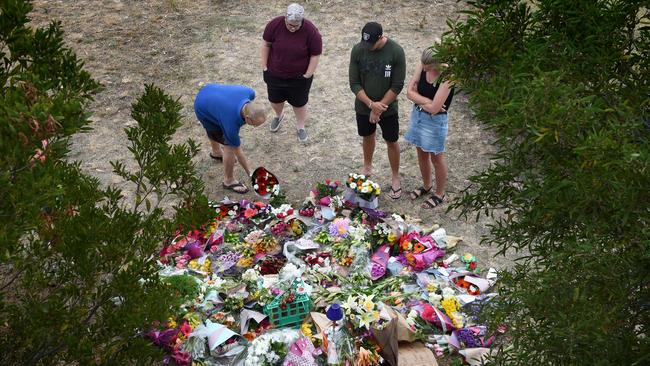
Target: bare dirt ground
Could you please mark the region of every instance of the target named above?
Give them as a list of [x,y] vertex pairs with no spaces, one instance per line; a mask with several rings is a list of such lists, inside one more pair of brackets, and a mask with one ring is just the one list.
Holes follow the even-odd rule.
[[[202,153],[197,159],[198,168],[207,186],[207,194],[211,199],[220,200],[226,195],[236,199],[241,197],[221,189],[222,166],[208,157],[209,145],[193,113],[193,97],[203,84],[214,82],[250,85],[264,101],[267,95],[259,63],[259,52],[264,26],[271,18],[284,14],[288,1],[128,0],[37,0],[32,15],[34,25],[43,25],[52,20],[62,21],[66,42],[85,61],[87,70],[105,86],[91,107],[94,131],[74,137],[72,159],[84,161],[81,167],[107,184],[121,184],[119,178],[111,172],[110,160],[123,160],[129,165],[129,154],[123,129],[135,122],[130,117],[130,105],[143,91],[145,83],[154,83],[181,101],[184,107],[182,114],[184,123],[177,136],[178,141],[190,137],[202,143]],[[411,76],[422,49],[429,45],[447,29],[446,18],[457,19],[461,4],[454,0],[350,1],[305,1],[306,15],[321,31],[324,49],[310,95],[310,116],[306,126],[311,140],[305,146],[296,139],[293,114],[289,112],[278,134],[270,133],[267,124],[257,128],[246,126],[242,129],[243,146],[252,166],[263,166],[277,174],[290,201],[298,206],[314,183],[328,178],[343,179],[351,172],[360,172],[362,160],[361,140],[357,135],[353,103],[354,97],[349,88],[347,76],[350,49],[360,38],[360,29],[368,21],[378,21],[384,26],[384,34],[402,44],[407,56],[407,79]],[[406,193],[421,184],[415,149],[402,140],[408,126],[411,105],[403,93],[399,96],[401,133],[401,171],[404,194],[400,200],[393,201],[386,195],[381,197],[380,208],[421,218],[426,225],[438,223],[450,233],[466,238],[460,249],[477,255],[480,266],[506,267],[512,262],[502,257],[492,258],[497,249],[479,245],[480,237],[487,232],[488,219],[479,221],[458,219],[458,212],[445,213],[444,207],[431,210],[419,209],[420,202],[412,203]],[[459,92],[450,110],[449,134],[446,154],[449,166],[448,199],[453,199],[468,183],[468,177],[489,166],[489,155],[493,150],[491,135],[482,129],[469,110],[466,96]],[[375,157],[375,178],[387,192],[391,177],[385,146],[379,137]],[[236,168],[237,178],[246,180],[242,169]]]

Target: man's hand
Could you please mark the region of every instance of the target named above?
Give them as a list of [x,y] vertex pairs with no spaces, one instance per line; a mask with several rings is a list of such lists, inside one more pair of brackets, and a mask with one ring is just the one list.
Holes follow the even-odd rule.
[[377,113],[373,111],[371,111],[369,118],[369,122],[374,124],[380,121],[380,114],[382,113]]
[[308,79],[312,77],[314,75],[312,74],[303,74],[303,77],[306,79]]
[[381,102],[376,102],[372,101],[370,105],[371,112],[373,112],[379,114],[379,115],[388,109],[388,105],[385,104]]

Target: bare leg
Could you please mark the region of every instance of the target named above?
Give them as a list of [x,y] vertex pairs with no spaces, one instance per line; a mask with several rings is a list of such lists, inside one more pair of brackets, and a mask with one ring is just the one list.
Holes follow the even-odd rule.
[[222,157],[223,155],[222,145],[219,143],[215,141],[211,140],[209,140],[211,145],[212,153],[210,154],[214,157]]
[[375,133],[369,136],[363,136],[363,157],[364,161],[363,172],[364,175],[372,175],[372,163],[375,147]]
[[299,129],[304,129],[307,116],[307,105],[305,105],[301,107],[293,107],[294,112],[296,117],[296,128]]
[[284,106],[284,102],[282,103],[271,103],[272,108],[274,111],[276,115],[276,117],[280,118],[282,115]]
[[234,172],[234,166],[236,159],[234,152],[229,148],[225,148],[223,158],[224,174],[224,178],[223,183],[226,185],[231,185],[236,183],[233,172]]
[[387,146],[388,156],[391,169],[392,179],[391,183],[391,187],[395,190],[402,187],[401,186],[399,174],[400,154],[399,144],[397,141],[393,142],[386,141]]
[[431,154],[431,159],[433,166],[435,170],[436,188],[436,196],[440,197],[440,198],[444,197],[448,170],[444,157],[444,152],[439,154]]
[[416,149],[418,158],[418,162],[423,182],[423,187],[427,190],[431,188],[433,183],[432,180],[432,157],[430,157],[431,154],[422,150],[421,148],[417,147]]

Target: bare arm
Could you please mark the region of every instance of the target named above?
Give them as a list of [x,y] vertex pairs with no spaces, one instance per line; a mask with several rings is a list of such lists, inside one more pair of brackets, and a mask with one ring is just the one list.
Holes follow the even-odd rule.
[[252,173],[250,167],[241,147],[233,147],[228,145],[224,145],[224,149],[229,150],[234,154],[237,159],[237,160],[242,167],[246,172],[249,177]]
[[420,79],[423,66],[422,63],[419,63],[415,70],[413,75],[408,84],[407,89],[407,98],[416,104],[421,106],[428,103],[432,100],[419,94],[417,90],[417,86]]
[[263,70],[266,71],[267,69],[267,64],[270,51],[270,47],[271,45],[269,42],[263,41],[263,44],[261,48],[261,64],[260,64]]
[[304,75],[305,78],[309,78],[313,76],[318,65],[320,55],[310,56],[310,61],[307,69]]
[[450,89],[450,84],[447,80],[439,85],[438,89],[433,99],[426,99],[429,101],[425,104],[421,105],[424,110],[430,113],[434,114],[444,112],[443,105],[450,93],[451,87]]

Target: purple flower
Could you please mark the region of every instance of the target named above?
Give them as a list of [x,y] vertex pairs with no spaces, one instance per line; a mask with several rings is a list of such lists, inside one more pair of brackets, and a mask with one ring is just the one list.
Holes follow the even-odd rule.
[[330,224],[329,229],[329,235],[344,238],[348,236],[349,225],[350,221],[348,218],[337,218]]
[[481,345],[479,341],[475,338],[473,333],[470,329],[464,328],[457,331],[457,336],[460,341],[464,344],[466,348],[472,348],[481,347]]

